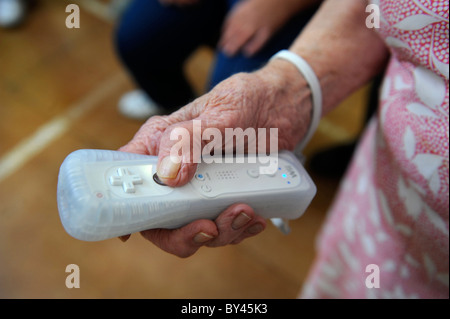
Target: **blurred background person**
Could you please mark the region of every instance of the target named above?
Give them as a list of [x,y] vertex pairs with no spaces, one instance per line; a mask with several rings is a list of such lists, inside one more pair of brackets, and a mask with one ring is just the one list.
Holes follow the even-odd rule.
[[215,65],[211,73],[208,89],[237,72],[252,71],[262,66],[274,53],[289,46],[314,13],[321,1],[317,0],[300,1],[296,0],[279,1],[273,0],[133,0],[123,14],[116,33],[116,43],[118,54],[139,88],[124,95],[119,102],[119,111],[129,118],[146,119],[155,114],[170,113],[197,97],[183,74],[183,66],[187,58],[200,46],[206,45],[216,49]]

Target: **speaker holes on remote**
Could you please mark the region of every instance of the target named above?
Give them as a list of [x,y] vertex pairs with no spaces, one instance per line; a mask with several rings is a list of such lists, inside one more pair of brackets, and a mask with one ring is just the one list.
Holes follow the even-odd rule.
[[228,179],[237,179],[239,178],[238,174],[235,173],[237,172],[230,170],[227,170],[223,171],[217,171],[215,174],[217,179],[221,180]]

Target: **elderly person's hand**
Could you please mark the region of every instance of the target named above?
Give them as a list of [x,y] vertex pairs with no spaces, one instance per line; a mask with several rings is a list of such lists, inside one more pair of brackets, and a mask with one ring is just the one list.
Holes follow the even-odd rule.
[[[223,135],[226,128],[240,128],[244,130],[248,128],[278,128],[278,149],[293,149],[307,132],[311,116],[311,94],[307,84],[294,65],[289,62],[277,59],[270,62],[263,68],[250,74],[242,73],[233,76],[217,85],[213,90],[172,114],[168,116],[151,118],[142,127],[131,141],[120,150],[124,151],[159,156],[157,172],[161,180],[168,185],[174,187],[186,184],[194,175],[196,166],[191,157],[181,153],[181,163],[172,162],[170,158],[171,148],[180,141],[170,139],[171,132],[177,128],[184,128],[193,136],[193,120],[200,120],[202,132],[208,128],[218,129]],[[363,1],[345,0],[327,0],[312,21],[296,40],[290,49],[308,61],[319,79],[323,94],[323,115],[329,111],[352,92],[366,83],[384,66],[388,52],[384,44],[375,32],[365,27],[365,5]],[[261,232],[267,223],[245,204],[236,204],[225,210],[215,221],[199,220],[175,230],[160,229],[144,231],[141,234],[163,250],[181,257],[187,257],[193,254],[203,245],[212,247],[238,243],[244,239]],[[198,145],[189,145],[190,148]]]
[[[224,137],[225,128],[278,128],[278,146],[283,149],[293,149],[305,132],[308,124],[310,109],[309,101],[302,103],[302,99],[309,95],[295,68],[282,60],[274,61],[262,70],[250,74],[242,73],[235,75],[219,84],[210,92],[170,115],[153,117],[146,122],[128,144],[119,150],[123,151],[160,156],[157,170],[159,178],[166,184],[175,187],[186,184],[195,175],[196,165],[190,156],[182,156],[181,163],[172,162],[170,158],[171,149],[179,140],[171,140],[170,135],[174,129],[183,127],[193,135],[193,120],[200,120],[202,132],[208,128],[218,128]],[[193,254],[203,245],[214,247],[237,243],[264,230],[267,221],[260,217],[246,204],[236,204],[224,211],[215,221],[199,220],[179,229],[173,230],[162,229],[143,231],[143,236],[165,251],[181,257],[187,257]],[[285,75],[279,76],[280,72]]]

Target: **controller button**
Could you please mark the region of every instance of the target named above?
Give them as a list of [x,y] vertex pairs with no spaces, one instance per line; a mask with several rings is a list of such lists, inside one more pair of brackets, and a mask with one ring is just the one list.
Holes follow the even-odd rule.
[[211,192],[212,188],[208,185],[202,185],[201,188],[204,192],[208,193]]
[[128,169],[124,168],[119,168],[117,171],[117,175],[115,176],[110,176],[110,177],[109,181],[111,185],[116,186],[122,186],[125,193],[135,193],[136,190],[135,185],[142,184],[143,180],[140,176],[136,174],[132,174]]
[[251,177],[254,178],[258,178],[259,176],[259,168],[254,168],[256,169],[251,169],[247,170],[247,174]]
[[260,170],[260,174],[270,177],[272,177],[276,176],[277,170],[272,168],[273,167],[261,167]]
[[195,175],[195,178],[200,181],[204,181],[205,179],[205,175],[200,173],[199,173]]

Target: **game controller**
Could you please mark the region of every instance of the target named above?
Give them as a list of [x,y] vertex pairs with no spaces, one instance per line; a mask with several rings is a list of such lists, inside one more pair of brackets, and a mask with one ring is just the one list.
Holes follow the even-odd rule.
[[77,239],[87,241],[98,241],[146,230],[159,228],[174,229],[199,219],[207,219],[214,220],[221,212],[234,203],[245,203],[251,206],[257,214],[265,218],[274,218],[290,220],[300,218],[316,194],[316,186],[293,153],[285,151],[261,157],[246,155],[234,155],[199,163],[195,175],[189,183],[181,187],[169,187],[160,182],[156,174],[157,157],[117,151],[82,149],[69,154],[61,165],[58,179],[57,200],[60,219],[67,233]]

